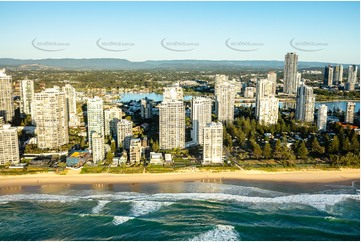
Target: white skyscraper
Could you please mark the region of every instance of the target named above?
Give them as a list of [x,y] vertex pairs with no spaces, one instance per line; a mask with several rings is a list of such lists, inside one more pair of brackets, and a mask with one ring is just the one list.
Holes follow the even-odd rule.
[[265,125],[276,124],[278,120],[278,106],[279,102],[277,98],[275,98],[274,93],[274,82],[270,81],[267,79],[260,79],[262,80],[258,80],[257,84],[256,99],[255,114],[256,118],[260,124]]
[[105,109],[104,112],[104,119],[105,135],[108,135],[113,137],[114,139],[117,135],[117,123],[121,118],[122,120],[122,111],[120,108],[116,107],[110,107],[112,108]]
[[76,92],[74,87],[69,84],[66,84],[63,88],[63,90],[65,93],[67,101],[68,112],[69,126],[74,127],[79,126],[79,118],[77,114],[76,99]]
[[338,85],[342,83],[343,81],[343,66],[341,65],[336,65],[334,68],[334,75],[333,80],[335,85]]
[[353,123],[354,119],[355,103],[351,102],[347,102],[346,116],[345,121],[347,123]]
[[153,101],[149,99],[147,97],[141,100],[141,117],[144,119],[151,119],[153,116],[152,112],[153,106]]
[[125,149],[129,149],[130,144],[130,140],[132,139],[133,134],[132,130],[133,124],[134,123],[130,121],[125,119],[122,119],[117,122],[117,145],[118,147],[122,147]]
[[234,119],[234,115],[235,93],[235,86],[229,82],[227,77],[223,75],[217,75],[216,77],[215,90],[215,97],[216,99],[215,104],[215,108],[216,114],[218,118],[218,121],[225,122],[223,121],[228,121],[232,122]]
[[223,162],[223,126],[221,122],[210,122],[212,123],[208,123],[204,129],[204,133],[203,156],[203,164],[222,164]]
[[272,95],[260,99],[259,104],[260,108],[259,109],[259,115],[257,119],[260,124],[267,126],[274,124],[277,124],[278,120],[278,112],[279,102],[278,98],[277,98]]
[[247,98],[254,98],[254,87],[245,87],[244,92],[244,97]]
[[267,75],[267,80],[271,82],[272,84],[273,82],[272,87],[272,94],[275,95],[276,95],[277,78],[277,73],[275,72],[269,72]]
[[299,84],[297,78],[298,55],[295,53],[287,53],[285,57],[284,76],[284,93],[289,94],[296,94],[297,92],[297,88]]
[[0,165],[6,165],[9,161],[11,165],[12,164],[17,164],[20,162],[19,151],[19,146],[18,133],[16,128],[15,127],[11,127],[10,124],[3,124],[5,125],[0,125]]
[[319,130],[326,131],[327,123],[327,115],[328,107],[326,105],[322,104],[321,106],[320,104],[318,111],[317,128]]
[[196,142],[198,144],[203,145],[203,130],[206,125],[212,121],[212,100],[208,98],[200,97],[194,97],[192,101],[192,133],[191,131],[192,140]]
[[179,83],[175,83],[173,86],[167,87],[164,88],[163,97],[163,102],[174,101],[182,101],[183,103],[183,90],[179,85]]
[[166,149],[181,148],[181,149],[185,147],[185,109],[183,101],[173,101],[171,102],[162,102],[159,106],[159,141],[160,149]]
[[20,109],[20,113],[23,115],[31,115],[31,104],[33,100],[34,96],[34,82],[31,80],[21,80],[20,83],[20,96],[21,100]]
[[11,122],[14,115],[13,95],[12,86],[12,77],[7,75],[6,76],[5,69],[0,69],[0,117],[3,117],[5,122]]
[[91,134],[92,152],[93,163],[95,163],[103,161],[105,156],[104,137],[101,135],[95,132],[92,132]]
[[89,149],[92,150],[92,141],[91,137],[93,132],[97,133],[101,136],[104,136],[104,118],[103,105],[103,101],[100,97],[95,97],[87,100],[87,113],[88,131]]
[[215,86],[222,83],[227,82],[228,82],[228,76],[221,74],[216,74],[215,77]]
[[40,93],[35,93],[32,108],[34,123],[36,125],[37,143],[39,148],[44,149],[55,149],[69,142],[68,129],[68,123],[67,106],[65,94],[58,89],[54,88],[49,88]]
[[350,65],[348,69],[348,82],[346,84],[346,90],[350,91],[354,91],[355,89],[355,85],[357,81],[357,71],[358,67],[355,65]]
[[306,86],[303,82],[300,87],[299,87],[297,91],[296,104],[296,109],[295,118],[298,120],[306,122],[311,122],[311,124],[314,120],[315,95],[313,93],[313,89],[314,88]]
[[185,109],[183,101],[183,92],[181,88],[177,85],[173,87],[168,87],[164,89],[163,102],[159,106],[159,141],[160,149],[185,148]]
[[352,83],[356,83],[357,81],[357,76],[358,66],[354,65],[350,65],[348,69],[348,82]]

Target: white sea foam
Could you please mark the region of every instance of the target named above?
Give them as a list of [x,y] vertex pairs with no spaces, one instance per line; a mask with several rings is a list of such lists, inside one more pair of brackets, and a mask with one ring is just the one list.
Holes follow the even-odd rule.
[[59,195],[43,194],[15,194],[13,195],[8,195],[0,196],[0,202],[22,201],[29,201],[48,202],[69,202],[78,201],[80,197],[70,196]]
[[104,208],[106,204],[110,202],[111,201],[105,200],[99,200],[97,206],[96,206],[92,209],[92,213],[95,213],[96,214],[101,212]]
[[150,201],[147,200],[141,201],[136,200],[138,201],[133,201],[131,212],[132,215],[136,217],[148,214],[149,213],[157,211],[161,209],[162,207],[171,205],[174,202],[168,202]]
[[325,220],[330,220],[330,221],[338,219],[332,216],[327,216],[326,215]]
[[113,221],[112,223],[117,226],[118,225],[122,224],[130,220],[134,219],[134,217],[124,216],[114,216]]
[[186,193],[196,193],[222,193],[235,195],[256,196],[264,196],[271,197],[287,195],[286,193],[275,191],[260,188],[248,186],[244,186],[228,184],[206,183],[195,182],[184,188]]
[[174,201],[186,199],[200,200],[223,201],[234,201],[240,203],[263,204],[267,203],[270,204],[301,204],[311,206],[319,210],[326,210],[327,206],[331,206],[341,202],[347,199],[347,198],[359,200],[359,195],[341,194],[304,194],[284,196],[269,198],[271,197],[256,197],[233,195],[229,194],[213,193],[179,193],[177,194],[156,194],[151,197],[154,199],[158,199],[164,201]]
[[235,230],[233,226],[227,225],[215,225],[217,226],[213,229],[197,236],[191,239],[191,241],[238,241],[239,239],[238,233]]

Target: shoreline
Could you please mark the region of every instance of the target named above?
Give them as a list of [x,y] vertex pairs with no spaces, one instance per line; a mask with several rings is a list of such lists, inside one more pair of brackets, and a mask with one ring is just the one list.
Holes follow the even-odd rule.
[[60,175],[52,173],[11,176],[0,176],[0,187],[31,186],[63,184],[119,184],[142,183],[152,183],[197,181],[228,180],[273,182],[298,183],[315,183],[340,182],[354,180],[360,180],[360,169],[341,169],[329,171],[319,170],[310,171],[306,170],[300,171],[288,171],[268,172],[256,170],[214,173],[208,172],[165,173],[155,174],[145,173],[147,174],[111,174],[107,173],[95,174],[74,174]]

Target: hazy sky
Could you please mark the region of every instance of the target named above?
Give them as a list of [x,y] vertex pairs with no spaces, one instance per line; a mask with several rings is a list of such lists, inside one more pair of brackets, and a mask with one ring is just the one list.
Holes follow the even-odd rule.
[[298,52],[300,61],[320,61],[359,64],[360,42],[360,2],[0,2],[0,22],[1,34],[0,57],[5,58],[37,59],[46,58],[122,58],[134,61],[184,59],[231,60],[283,60],[286,53],[291,51]]

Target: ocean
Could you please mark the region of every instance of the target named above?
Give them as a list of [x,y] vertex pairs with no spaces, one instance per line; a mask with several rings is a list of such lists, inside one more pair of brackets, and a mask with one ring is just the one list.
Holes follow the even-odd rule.
[[211,180],[204,182],[200,181],[188,182],[171,182],[155,184],[139,184],[51,185],[5,188],[0,188],[0,240],[124,240],[171,241],[175,240],[188,241],[229,241],[248,240],[252,241],[269,240],[347,240],[360,241],[360,206],[359,183],[350,181],[338,183],[322,184],[273,183],[269,182],[250,182],[230,180]]

